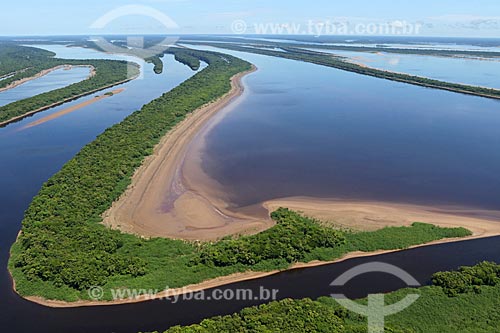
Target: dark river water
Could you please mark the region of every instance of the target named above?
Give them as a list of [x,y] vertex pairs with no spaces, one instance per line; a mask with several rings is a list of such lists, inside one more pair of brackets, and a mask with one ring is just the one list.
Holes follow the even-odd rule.
[[[358,196],[365,190],[368,197],[392,198],[398,195],[407,198],[409,190],[398,190],[398,185],[409,183],[414,190],[414,199],[425,199],[433,190],[440,189],[431,199],[484,207],[498,207],[498,176],[492,171],[499,166],[498,145],[498,103],[487,100],[414,88],[304,64],[259,57],[255,60],[261,71],[248,79],[250,93],[258,95],[261,101],[247,97],[236,108],[244,107],[243,112],[232,112],[221,123],[220,129],[214,130],[210,152],[222,159],[219,163],[207,162],[209,167],[227,184],[234,180],[234,190],[242,185],[242,175],[237,168],[252,169],[238,199],[242,205],[280,194],[331,194],[334,185],[338,194]],[[126,91],[75,112],[33,128],[23,129],[26,124],[86,99],[81,99],[0,129],[0,287],[0,325],[2,332],[90,332],[132,332],[162,330],[177,324],[192,324],[214,315],[230,314],[257,301],[182,301],[176,304],[160,301],[120,306],[70,309],[50,309],[23,300],[13,292],[7,268],[8,252],[18,233],[24,212],[44,181],[56,172],[87,143],[109,126],[118,122],[147,102],[175,86],[194,73],[166,56],[165,74],[153,75],[151,66],[147,66],[144,79],[125,84]],[[337,264],[282,273],[258,280],[230,285],[222,289],[248,288],[258,290],[261,286],[279,290],[278,298],[314,298],[341,291],[352,297],[362,297],[369,293],[391,291],[403,287],[402,282],[381,274],[370,274],[353,280],[341,290],[328,287],[336,277],[357,264],[375,260],[394,264],[408,271],[423,284],[427,284],[433,272],[457,268],[461,265],[472,265],[482,260],[500,261],[500,238],[491,238],[422,248],[370,258],[350,260]],[[275,177],[278,190],[270,188],[258,179],[267,173]],[[221,138],[231,139],[231,145],[238,149],[248,144],[246,152],[228,151]],[[326,191],[316,188],[320,177],[314,173],[336,174],[325,179]],[[444,100],[453,107],[454,112],[444,108]],[[354,170],[369,185],[356,179]],[[74,49],[70,53],[88,52]],[[297,180],[288,185],[286,179]],[[300,175],[307,168],[312,171]],[[251,180],[257,183],[248,187]]]
[[296,196],[395,202],[442,206],[455,206],[494,210],[500,209],[500,101],[442,91],[389,81],[304,63],[224,50],[253,62],[260,70],[246,78],[248,88],[244,98],[213,126],[206,136],[206,145],[203,157],[205,171],[224,186],[235,206],[248,206],[272,199]]

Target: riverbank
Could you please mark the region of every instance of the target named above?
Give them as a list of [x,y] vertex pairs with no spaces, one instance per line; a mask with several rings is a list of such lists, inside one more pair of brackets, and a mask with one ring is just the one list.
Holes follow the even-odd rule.
[[335,260],[329,261],[315,261],[307,263],[297,263],[284,270],[274,270],[267,272],[252,272],[238,273],[212,279],[196,284],[189,285],[182,288],[169,289],[153,295],[144,295],[112,301],[85,301],[69,302],[44,299],[40,297],[23,297],[29,301],[44,306],[52,308],[73,308],[133,304],[157,300],[164,300],[172,298],[216,288],[221,288],[231,284],[260,279],[281,273],[307,268],[331,265],[358,258],[366,258],[408,250],[455,242],[470,240],[478,238],[483,238],[486,236],[473,236],[464,238],[452,238],[409,247],[406,249],[388,250],[384,250],[369,252],[351,252]]
[[122,87],[121,89],[117,89],[109,92],[100,96],[97,96],[92,99],[73,106],[60,111],[48,116],[42,118],[36,121],[30,123],[20,129],[22,130],[34,127],[68,114],[85,107],[93,104],[101,100],[106,98],[111,97],[126,90]]
[[89,76],[85,79],[88,79],[96,75],[95,67],[90,65],[60,65],[49,69],[44,70],[37,74],[33,76],[15,81],[6,86],[7,87],[0,88],[0,92],[6,91],[12,89],[25,83],[42,77],[52,72],[60,69],[71,70],[72,68],[79,67],[85,67],[90,69]]
[[185,157],[190,144],[194,138],[213,116],[243,94],[245,89],[241,79],[258,69],[253,66],[252,70],[239,74],[232,78],[230,92],[214,102],[202,107],[189,115],[163,138],[154,150],[154,154],[147,158],[132,178],[132,183],[124,194],[103,216],[103,223],[108,227],[145,237],[159,237],[190,240],[215,240],[227,235],[255,233],[268,229],[274,223],[269,219],[255,218],[229,211],[226,206],[223,194],[217,191],[217,184],[206,178],[204,185],[210,191],[202,191],[197,187],[191,187],[186,181],[184,166]]
[[294,48],[287,49],[287,52],[279,52],[268,50],[237,46],[230,44],[221,44],[210,42],[186,42],[185,40],[184,44],[195,45],[202,45],[242,52],[252,53],[306,62],[318,65],[335,68],[341,70],[382,79],[414,85],[423,87],[443,90],[462,94],[500,100],[500,89],[488,88],[483,88],[479,86],[467,85],[430,79],[423,77],[389,71],[381,70],[351,62],[336,59],[325,55],[332,55],[324,53],[306,53],[296,52],[303,50]]

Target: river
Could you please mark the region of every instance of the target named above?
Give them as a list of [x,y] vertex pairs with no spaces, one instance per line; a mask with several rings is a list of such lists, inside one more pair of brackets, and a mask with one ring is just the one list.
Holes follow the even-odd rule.
[[[493,145],[498,138],[496,119],[497,103],[489,100],[441,92],[358,76],[313,65],[262,57],[254,59],[261,70],[246,80],[248,93],[218,124],[210,136],[206,168],[226,184],[233,180],[234,199],[242,204],[262,200],[266,187],[258,180],[254,187],[246,185],[245,191],[238,190],[242,180],[239,168],[245,160],[255,167],[255,175],[249,175],[247,182],[269,173],[268,180],[278,176],[274,186],[281,186],[286,179],[296,179],[291,187],[285,186],[281,191],[290,191],[311,181],[303,190],[318,193],[318,179],[327,173],[338,173],[337,179],[347,176],[346,184],[354,179],[355,171],[365,180],[384,171],[384,175],[401,168],[400,178],[410,182],[410,176],[418,175],[420,181],[427,173],[431,186],[438,173],[431,171],[447,167],[455,161],[469,178],[489,174],[491,185],[485,184],[486,177],[475,179],[494,194],[498,188],[496,175],[491,173],[499,159]],[[19,230],[24,211],[42,184],[85,145],[106,128],[118,122],[144,104],[188,78],[193,72],[166,55],[165,73],[153,75],[151,64],[146,66],[143,79],[124,84],[125,92],[36,127],[22,129],[30,122],[92,97],[88,97],[69,103],[0,129],[0,257],[0,328],[11,333],[24,332],[114,332],[133,333],[165,329],[172,325],[196,323],[207,317],[232,313],[257,302],[253,301],[182,301],[176,304],[163,301],[107,307],[64,309],[47,308],[23,300],[13,292],[7,268],[8,251]],[[422,248],[370,258],[349,260],[343,263],[282,273],[263,279],[231,285],[224,288],[276,288],[280,290],[278,297],[316,297],[339,291],[330,288],[329,283],[346,270],[360,263],[376,260],[395,264],[409,271],[423,284],[428,283],[432,273],[486,260],[500,261],[500,238],[491,238]],[[370,292],[386,292],[402,287],[401,282],[382,275],[368,275],[354,280],[341,291],[352,297],[361,297]],[[462,150],[457,148],[450,153],[444,165],[427,166],[426,159],[415,165],[419,158],[429,158],[443,153],[443,147],[452,148],[451,141],[458,147],[469,142],[469,146],[461,147],[465,155],[456,154]],[[477,185],[465,201],[479,205],[497,207],[497,198],[488,200],[487,192]],[[228,152],[221,138],[229,139],[237,150],[244,144],[250,144],[244,153]],[[480,125],[485,126],[484,135],[475,131],[463,138],[456,137],[456,132],[466,135],[466,119],[472,129]],[[445,97],[450,98],[453,109],[442,110],[432,104]],[[411,159],[406,163],[398,162],[390,157],[395,152]],[[347,170],[356,161],[366,166],[366,170]],[[406,101],[408,89],[412,91],[419,103]],[[287,167],[288,163],[301,162],[296,157],[311,158],[316,155],[320,157]],[[352,185],[353,193],[362,193],[361,180]],[[71,53],[87,57],[89,50],[71,49]],[[427,147],[431,153],[413,150],[416,143]],[[485,154],[491,154],[487,164],[478,170],[472,168],[485,161]],[[477,141],[490,137],[486,147],[477,147]],[[223,168],[229,172],[224,180],[217,168]],[[474,202],[469,199],[479,191],[483,195]],[[297,176],[308,165],[312,172]],[[387,147],[397,133],[400,140]],[[378,185],[376,177],[365,189]],[[311,105],[309,96],[321,99]],[[214,163],[217,157],[230,164]],[[459,186],[464,186],[467,180],[458,179]],[[441,140],[434,134],[443,129]],[[267,163],[267,170],[262,169],[261,160]],[[384,193],[394,186],[390,181]],[[255,93],[262,101],[250,98]],[[241,131],[241,138],[235,135],[235,131]],[[320,171],[318,178],[310,175]],[[229,125],[235,126],[228,135]],[[379,195],[378,190],[367,194]],[[380,170],[382,164],[386,165],[386,170]],[[277,131],[274,136],[269,136],[271,131]],[[469,157],[482,157],[469,161]],[[321,144],[330,137],[327,145]],[[472,156],[473,147],[478,151]],[[411,141],[415,133],[421,133]]]

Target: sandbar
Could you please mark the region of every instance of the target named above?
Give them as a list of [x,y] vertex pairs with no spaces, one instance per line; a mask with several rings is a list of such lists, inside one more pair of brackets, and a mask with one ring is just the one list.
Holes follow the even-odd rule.
[[36,121],[32,122],[21,128],[22,130],[34,127],[45,123],[63,116],[90,105],[95,103],[103,99],[113,96],[122,92],[126,89],[122,88],[121,89],[117,89],[110,92],[112,94],[102,94],[104,95],[94,97],[94,98],[65,109],[42,118]]

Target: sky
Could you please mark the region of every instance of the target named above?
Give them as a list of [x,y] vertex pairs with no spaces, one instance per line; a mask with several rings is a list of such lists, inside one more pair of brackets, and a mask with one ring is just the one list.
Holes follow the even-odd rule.
[[430,36],[500,37],[500,0],[350,0],[346,1],[324,0],[305,1],[289,0],[145,0],[128,1],[118,0],[90,0],[73,2],[65,0],[31,0],[15,1],[7,0],[2,2],[0,14],[0,36],[87,35],[116,34],[249,34],[264,33],[332,35],[383,35],[406,34]]

